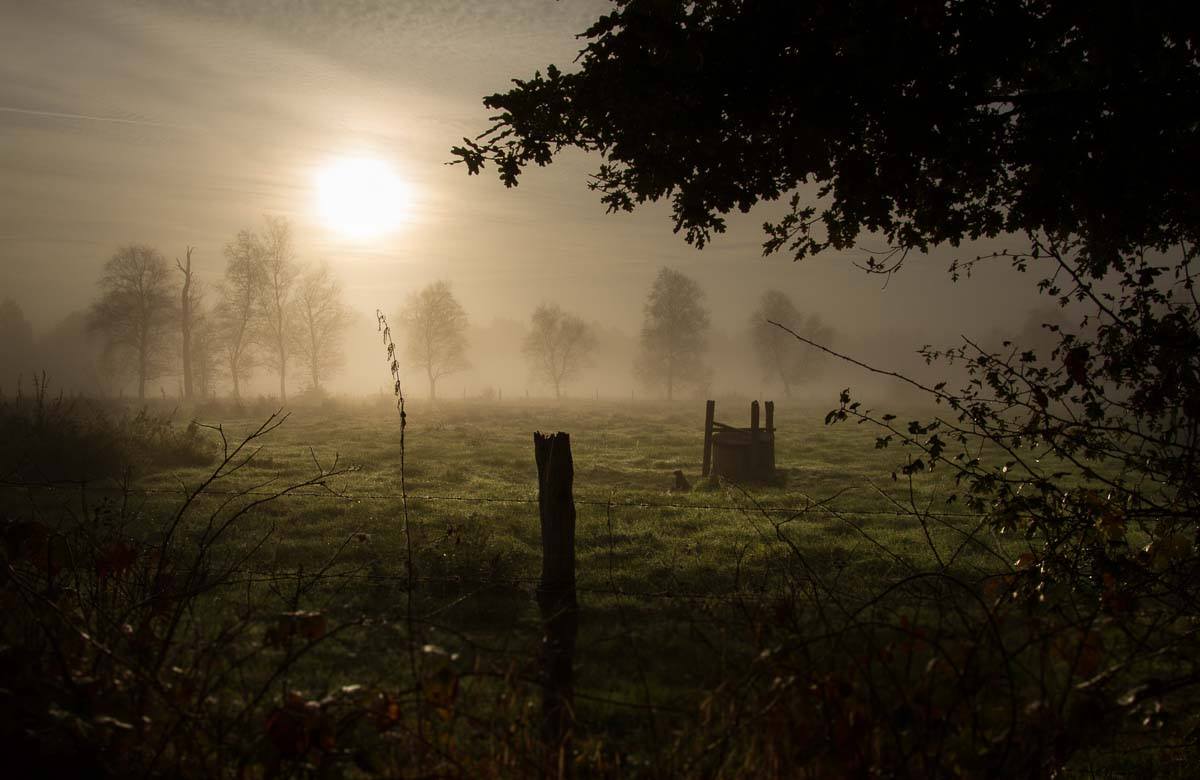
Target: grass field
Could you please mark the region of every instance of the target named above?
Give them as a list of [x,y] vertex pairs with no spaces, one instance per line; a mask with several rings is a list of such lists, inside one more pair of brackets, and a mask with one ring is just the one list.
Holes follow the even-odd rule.
[[[979,521],[944,501],[954,486],[950,475],[939,472],[892,480],[903,452],[874,449],[876,432],[864,426],[823,424],[826,408],[779,405],[776,410],[778,485],[745,487],[700,480],[703,403],[409,403],[405,471],[414,552],[412,610],[421,628],[421,640],[459,654],[463,666],[530,673],[543,635],[534,595],[541,557],[533,431],[569,431],[574,456],[580,632],[575,661],[580,730],[649,751],[662,741],[675,712],[693,712],[702,692],[739,675],[753,657],[755,624],[803,576],[820,576],[844,593],[867,595],[908,573],[932,569],[939,558],[969,582],[1006,568],[1005,557],[963,540]],[[283,611],[320,610],[335,625],[370,617],[373,627],[327,643],[285,684],[318,693],[348,683],[384,684],[405,678],[404,621],[410,597],[401,493],[399,427],[394,407],[382,401],[297,409],[267,440],[251,462],[198,497],[182,529],[196,534],[210,510],[229,500],[241,504],[309,477],[334,463],[353,469],[330,480],[334,493],[310,487],[259,506],[240,520],[218,552],[222,560],[238,562],[247,598]],[[212,466],[151,469],[136,478],[129,496],[152,535]],[[200,410],[199,422],[221,425],[231,443],[260,426],[266,413],[238,417]],[[717,419],[743,425],[747,403],[719,403]],[[219,622],[241,602],[229,598],[205,606]],[[671,492],[676,468],[692,480],[692,491]],[[75,493],[41,493],[37,502],[77,502]],[[924,528],[911,514],[914,506],[931,517]],[[106,494],[104,488],[90,487],[91,502]]]
[[[174,424],[102,403],[8,409],[7,464],[86,462],[108,478],[50,485],[36,468],[0,489],[7,555],[22,555],[21,581],[80,605],[72,618],[123,647],[136,674],[144,647],[163,647],[188,680],[205,680],[185,718],[200,717],[216,741],[187,749],[214,762],[246,761],[264,776],[281,756],[302,776],[328,755],[354,777],[358,750],[385,763],[374,774],[396,776],[419,744],[459,759],[529,775],[545,738],[542,703],[547,629],[537,598],[541,556],[533,432],[570,432],[574,465],[578,622],[574,652],[575,754],[581,776],[704,775],[693,766],[723,766],[730,777],[772,766],[787,777],[781,754],[809,762],[817,776],[854,766],[856,747],[836,746],[853,723],[893,736],[900,751],[922,750],[926,736],[968,762],[954,772],[981,771],[1009,734],[1040,740],[1036,702],[1095,673],[1103,651],[1118,657],[1124,637],[1086,590],[1088,578],[1043,587],[1023,557],[1037,561],[1036,541],[998,533],[955,501],[954,475],[945,468],[894,478],[907,456],[903,448],[876,449],[878,431],[867,425],[824,423],[828,406],[776,405],[777,479],[767,486],[701,480],[704,402],[410,402],[402,500],[400,422],[389,398],[297,405],[280,419],[265,401],[239,412],[224,404],[175,414]],[[359,724],[367,733],[339,733],[327,752],[279,731],[279,714],[303,712]],[[1140,774],[1156,757],[1113,747],[1082,752],[1072,762],[1081,775]],[[71,588],[56,585],[50,541],[40,548],[13,535],[41,522],[86,554],[71,566]],[[155,607],[161,560],[168,560],[179,634]],[[232,447],[270,419],[280,424],[209,479],[222,460],[222,438]],[[403,703],[400,716],[377,731],[371,720],[381,696]],[[743,426],[749,404],[722,400],[716,419]],[[898,428],[934,410],[896,408]],[[122,539],[133,544],[141,569],[120,561]],[[102,455],[136,467],[119,481]],[[93,706],[130,718],[108,701],[79,705],[85,719]],[[87,659],[89,673],[108,664],[103,650]],[[1084,710],[1074,697],[1059,709],[1069,718]],[[141,609],[148,635],[123,617]],[[673,491],[677,469],[692,482],[689,490]],[[52,627],[66,613],[47,601]],[[211,548],[213,528],[235,519]],[[109,691],[120,697],[125,678],[114,676]],[[1040,755],[1036,741],[1011,756]],[[73,428],[72,420],[94,418],[98,427]]]
[[[438,405],[409,404],[406,477],[416,556],[416,611],[430,622],[428,640],[452,650],[532,659],[541,637],[533,595],[541,561],[532,432],[566,430],[572,437],[578,512],[577,569],[582,612],[577,666],[583,725],[610,718],[607,728],[623,728],[638,710],[600,702],[624,702],[669,711],[747,662],[746,610],[784,591],[795,568],[794,552],[778,539],[775,522],[802,553],[807,564],[849,592],[868,593],[908,571],[929,569],[935,562],[926,533],[905,509],[950,510],[927,530],[944,560],[973,580],[1004,565],[953,529],[974,527],[975,521],[942,504],[953,483],[937,471],[910,483],[890,477],[902,453],[874,448],[874,431],[854,425],[825,426],[823,408],[779,406],[776,415],[779,486],[711,485],[700,480],[703,404],[516,403],[487,405],[449,401]],[[335,460],[355,470],[331,481],[338,495],[306,491],[264,505],[240,524],[227,549],[230,555],[254,548],[272,523],[275,531],[249,562],[256,570],[313,572],[327,566],[324,586],[280,607],[318,607],[344,618],[358,613],[398,615],[405,601],[406,559],[400,491],[398,423],[390,405],[365,404],[296,410],[250,463],[200,503],[222,501],[223,493],[252,487],[265,492],[304,479]],[[164,470],[142,478],[148,517],[159,517],[179,501],[174,492],[200,483],[206,468]],[[350,644],[326,659],[332,678],[380,673],[389,661]],[[261,418],[220,420],[231,441],[255,428]],[[695,485],[689,493],[671,492],[674,469],[681,469]],[[740,423],[747,410],[723,403],[717,418]]]

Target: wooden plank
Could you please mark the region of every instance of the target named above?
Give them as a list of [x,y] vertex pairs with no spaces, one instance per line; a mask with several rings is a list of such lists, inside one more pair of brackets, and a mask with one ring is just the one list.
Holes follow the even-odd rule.
[[715,404],[715,400],[707,400],[706,405],[703,453],[702,474],[705,478],[709,475],[711,463],[712,449],[712,437],[714,424]]
[[766,401],[764,404],[765,416],[765,425],[768,438],[765,459],[766,476],[770,478],[774,476],[775,470],[774,401]]
[[751,423],[749,435],[750,443],[748,454],[748,478],[757,479],[759,474],[761,459],[759,451],[760,437],[760,427],[759,404],[757,400],[751,402]]

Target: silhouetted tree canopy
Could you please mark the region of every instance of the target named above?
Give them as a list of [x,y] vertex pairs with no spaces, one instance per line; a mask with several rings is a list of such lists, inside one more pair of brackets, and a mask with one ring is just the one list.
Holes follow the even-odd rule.
[[[1054,774],[1079,752],[1195,749],[1200,680],[1195,668],[1200,576],[1200,257],[1200,27],[1193,9],[1184,3],[971,2],[767,0],[614,0],[615,9],[589,28],[576,73],[551,68],[484,102],[497,113],[489,130],[453,150],[473,174],[492,164],[510,187],[529,164],[546,165],[565,147],[597,153],[603,159],[592,183],[612,211],[666,198],[672,202],[676,230],[699,247],[725,228],[725,214],[790,196],[790,211],[766,227],[765,252],[788,250],[795,258],[854,247],[865,233],[887,241],[890,249],[867,262],[869,271],[895,271],[909,251],[1004,236],[979,257],[956,260],[952,274],[996,258],[1037,274],[1035,285],[1061,312],[1020,335],[1031,343],[981,344],[965,334],[957,346],[921,349],[928,364],[962,367],[961,383],[924,382],[842,356],[861,367],[909,383],[939,405],[919,420],[867,408],[846,389],[825,421],[868,423],[878,431],[875,448],[900,447],[893,479],[914,481],[934,467],[948,472],[952,501],[980,519],[964,545],[980,543],[982,528],[1024,550],[1001,579],[979,580],[978,605],[1020,605],[1032,645],[1072,644],[1060,678],[1072,681],[1047,705],[1046,675],[1024,693],[1006,694],[1000,676],[899,686],[905,705],[891,710],[871,687],[863,723],[879,716],[880,744],[902,745],[899,765],[855,752],[862,741],[831,739],[815,750],[805,736],[829,721],[829,698],[813,695],[824,683],[781,692],[772,682],[763,713],[783,702],[775,765],[822,774]],[[916,690],[936,691],[941,701],[972,701],[971,734],[933,760],[955,755],[953,768],[912,764],[911,746],[943,737],[914,731],[909,705]],[[837,699],[870,682],[872,664],[853,662]],[[997,628],[985,609],[968,619],[972,645]],[[1009,713],[995,731],[975,726],[1007,696]],[[812,641],[803,628],[782,647],[781,658]],[[914,502],[910,514],[929,535],[928,514]],[[763,675],[778,682],[804,662]],[[959,719],[940,710],[935,733]],[[953,559],[938,558],[940,574],[957,570]],[[1008,651],[987,669],[1012,668]],[[746,708],[738,704],[730,728],[739,728]],[[944,582],[972,590],[956,573]],[[818,700],[811,717],[793,717]]]
[[525,165],[547,165],[563,147],[598,152],[603,160],[592,183],[610,210],[629,210],[647,201],[671,198],[676,229],[699,247],[725,228],[724,215],[793,193],[791,213],[767,227],[767,252],[786,247],[797,259],[826,248],[851,248],[864,231],[877,231],[899,251],[1010,232],[1082,237],[1081,266],[1097,275],[1132,250],[1200,239],[1200,120],[1200,26],[1185,3],[972,2],[763,0],[758,2],[614,0],[615,9],[587,29],[577,72],[565,73],[554,66],[483,102],[497,113],[489,130],[453,150],[474,174],[493,163],[506,185],[515,186]]

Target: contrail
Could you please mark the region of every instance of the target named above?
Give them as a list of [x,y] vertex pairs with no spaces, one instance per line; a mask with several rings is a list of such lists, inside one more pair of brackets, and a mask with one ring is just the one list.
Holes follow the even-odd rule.
[[0,112],[55,118],[72,119],[133,125],[159,127],[174,129],[183,129],[182,126],[151,121],[79,114],[36,110],[4,106],[0,106]]

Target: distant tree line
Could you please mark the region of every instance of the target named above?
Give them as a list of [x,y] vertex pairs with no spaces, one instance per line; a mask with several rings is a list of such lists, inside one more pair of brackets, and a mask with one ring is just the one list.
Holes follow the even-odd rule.
[[[224,247],[225,275],[216,281],[210,306],[209,288],[192,267],[194,248],[188,246],[183,260],[176,258],[174,270],[159,250],[143,243],[119,247],[105,264],[99,283],[99,296],[88,312],[87,325],[101,337],[103,373],[135,383],[139,400],[145,399],[149,383],[166,376],[181,376],[184,400],[214,396],[218,382],[228,380],[233,398],[240,399],[244,384],[258,368],[267,368],[278,377],[280,400],[287,401],[289,369],[295,367],[303,374],[306,388],[317,393],[342,364],[341,338],[349,322],[349,312],[342,299],[341,285],[324,263],[301,265],[294,253],[291,224],[282,217],[266,217],[263,231],[242,230]],[[6,308],[5,317],[15,316]]]
[[[707,394],[714,374],[706,361],[711,324],[702,289],[696,281],[679,271],[662,267],[653,282],[644,305],[638,350],[633,363],[634,375],[646,390],[661,392],[670,401],[682,387]],[[437,281],[411,295],[397,318],[407,336],[408,363],[426,373],[430,398],[435,398],[439,379],[470,366],[466,358],[468,316],[447,281]],[[825,354],[796,342],[794,337],[770,323],[774,321],[806,334],[826,345],[834,335],[815,312],[804,316],[785,293],[775,290],[765,292],[746,333],[765,381],[780,381],[785,393],[818,375]],[[595,327],[557,304],[543,303],[535,307],[521,348],[533,379],[552,388],[556,398],[562,398],[566,385],[591,365],[598,342]]]
[[[170,376],[180,378],[179,394],[186,400],[214,397],[223,383],[234,400],[241,400],[247,383],[262,371],[278,380],[278,398],[286,403],[290,379],[301,375],[305,389],[319,393],[344,364],[343,336],[351,318],[339,282],[326,263],[305,265],[298,261],[289,221],[268,215],[260,229],[242,229],[224,246],[225,272],[215,280],[202,279],[192,264],[196,249],[188,246],[172,265],[158,249],[141,243],[119,247],[105,264],[99,283],[99,295],[85,316],[72,319],[73,331],[56,342],[95,340],[85,348],[97,350],[95,390],[106,381],[133,383],[141,400],[155,381]],[[709,393],[714,374],[707,360],[712,325],[703,290],[695,280],[677,270],[660,268],[647,294],[632,372],[645,391],[673,399],[682,391]],[[430,398],[436,398],[440,379],[468,368],[468,315],[447,281],[436,281],[409,295],[396,320],[405,339],[407,364],[424,373]],[[743,341],[756,359],[763,380],[781,386],[785,394],[819,374],[823,354],[798,342],[771,322],[783,324],[827,345],[834,335],[817,314],[801,312],[784,292],[768,289],[750,320]],[[533,310],[521,348],[532,380],[552,389],[557,399],[593,364],[599,341],[596,325],[554,303],[541,303]],[[14,366],[29,366],[36,351],[31,326],[14,300],[0,303],[0,358],[6,385],[15,379]]]
[[[0,380],[9,386],[36,359],[55,363],[54,353],[96,353],[95,370],[82,380],[93,391],[104,391],[103,385],[132,382],[141,401],[157,379],[179,377],[179,395],[187,401],[213,397],[223,382],[234,400],[241,400],[246,383],[262,370],[276,377],[280,401],[287,402],[290,377],[302,375],[305,389],[317,393],[344,365],[343,337],[351,319],[339,282],[326,263],[303,264],[298,260],[289,220],[268,215],[260,229],[242,228],[224,247],[225,273],[215,280],[202,279],[192,264],[196,249],[190,246],[172,263],[154,246],[134,243],[119,247],[106,262],[98,283],[98,296],[86,314],[64,321],[46,345],[35,346],[32,329],[21,308],[11,299],[0,302]],[[645,390],[673,400],[682,388],[707,394],[714,374],[706,360],[711,324],[703,290],[695,280],[677,270],[661,268],[647,293],[633,372]],[[437,281],[410,295],[397,320],[406,340],[407,363],[425,374],[430,399],[436,398],[439,380],[468,367],[467,314],[447,281]],[[785,393],[818,375],[821,353],[800,343],[770,322],[779,322],[827,345],[833,334],[816,313],[803,314],[783,291],[768,290],[750,320],[746,338],[766,381],[780,383]],[[553,389],[556,399],[592,365],[599,341],[595,325],[551,302],[535,307],[521,349],[533,380]]]

